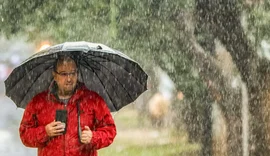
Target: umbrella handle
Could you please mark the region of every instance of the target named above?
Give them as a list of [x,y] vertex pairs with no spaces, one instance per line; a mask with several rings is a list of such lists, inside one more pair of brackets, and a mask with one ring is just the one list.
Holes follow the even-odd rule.
[[83,143],[81,141],[81,132],[80,119],[80,105],[79,107],[80,102],[78,100],[77,103],[77,112],[78,126],[78,133],[79,143]]

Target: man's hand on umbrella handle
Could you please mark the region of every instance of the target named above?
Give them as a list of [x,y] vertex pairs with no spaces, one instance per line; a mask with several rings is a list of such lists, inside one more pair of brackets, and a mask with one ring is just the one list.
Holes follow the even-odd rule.
[[92,132],[88,126],[85,126],[84,130],[82,131],[81,140],[82,143],[86,144],[90,143],[90,142],[92,138]]
[[65,127],[65,125],[59,121],[55,122],[57,121],[54,121],[50,123],[45,126],[45,129],[48,136],[52,137],[62,135],[64,131]]

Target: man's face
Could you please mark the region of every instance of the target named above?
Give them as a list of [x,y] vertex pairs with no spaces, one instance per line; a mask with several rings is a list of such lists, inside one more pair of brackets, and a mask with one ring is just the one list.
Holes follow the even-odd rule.
[[58,86],[59,91],[57,92],[61,95],[71,95],[73,92],[76,86],[77,80],[77,68],[75,63],[76,62],[68,60],[70,61],[65,61],[57,66],[56,71],[53,72],[53,76]]

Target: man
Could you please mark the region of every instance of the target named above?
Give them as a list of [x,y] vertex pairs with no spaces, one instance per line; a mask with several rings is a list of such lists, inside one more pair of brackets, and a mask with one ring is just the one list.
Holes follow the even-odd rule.
[[[47,91],[37,94],[30,102],[27,106],[24,113],[19,130],[21,139],[25,146],[38,148],[38,156],[96,156],[98,149],[108,146],[112,143],[116,135],[116,127],[109,110],[103,99],[96,93],[87,89],[84,84],[78,82],[78,72],[76,63],[71,57],[65,56],[61,56],[56,62],[53,74],[54,81]],[[67,114],[67,121],[65,125],[59,121],[55,121],[56,110],[66,110]]]

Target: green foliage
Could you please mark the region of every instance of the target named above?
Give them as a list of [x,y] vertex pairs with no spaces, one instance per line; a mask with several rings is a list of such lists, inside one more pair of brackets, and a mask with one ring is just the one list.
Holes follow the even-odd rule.
[[[193,91],[201,91],[200,88],[198,76],[194,77],[196,70],[193,70],[191,61],[187,59],[185,55],[181,52],[185,50],[185,45],[179,45],[179,40],[185,40],[183,30],[179,29],[179,19],[176,17],[181,16],[182,12],[192,9],[193,1],[170,1],[170,2],[162,0],[141,2],[124,0],[127,2],[131,3],[129,8],[125,5],[120,5],[119,11],[124,13],[120,14],[121,18],[118,25],[119,32],[118,35],[118,39],[121,40],[121,46],[125,45],[125,49],[131,52],[131,56],[149,64],[149,60],[154,60],[154,62],[163,68],[169,74],[176,84],[178,90],[184,91],[187,97],[191,97]],[[142,58],[148,58],[143,61]],[[123,0],[120,2],[123,3]],[[136,6],[133,4],[136,3]]]
[[109,19],[110,9],[109,5],[110,1],[106,0],[96,0],[92,1],[84,0],[78,0],[64,1],[66,0],[57,1],[49,0],[45,1],[41,0],[35,1],[25,1],[12,0],[10,1],[4,1],[1,8],[2,19],[1,28],[1,32],[9,36],[18,33],[24,33],[28,35],[31,40],[40,40],[40,38],[50,39],[56,42],[62,42],[68,40],[77,40],[100,41],[107,37],[108,32],[106,32],[110,21]]
[[250,38],[256,46],[260,46],[258,44],[264,39],[269,41],[270,39],[270,31],[269,27],[270,23],[270,1],[265,1],[262,3],[255,3],[255,4],[245,8],[246,14],[245,13],[247,23],[246,26],[246,31]]
[[38,42],[44,40],[49,40],[56,43],[68,41],[75,41],[84,40],[94,42],[99,42],[107,44],[112,44],[117,49],[122,50],[147,68],[153,69],[156,63],[169,73],[176,84],[178,89],[184,91],[191,97],[192,93],[197,92],[201,92],[202,85],[200,84],[200,80],[192,66],[191,60],[190,62],[183,53],[185,45],[180,45],[179,40],[186,40],[183,31],[179,27],[181,23],[178,18],[183,11],[192,11],[193,5],[193,1],[186,0],[180,1],[173,1],[159,0],[155,1],[151,0],[144,1],[138,0],[94,0],[90,1],[86,0],[71,0],[67,1],[63,0],[58,1],[50,0],[34,0],[30,1],[22,0],[10,0],[1,2],[1,32],[9,36],[18,33],[23,33],[28,35],[29,39]]
[[140,63],[146,68],[153,68],[157,64],[169,73],[176,84],[178,89],[190,93],[200,89],[198,76],[194,76],[194,71],[191,63],[182,53],[184,45],[179,44],[179,40],[185,40],[184,34],[179,26],[181,22],[178,18],[185,11],[192,11],[194,1],[184,0],[180,1],[152,0],[143,1],[139,0],[80,0],[62,0],[58,1],[50,0],[33,0],[29,1],[25,0],[11,0],[7,1],[1,0],[1,15],[2,21],[0,24],[1,32],[8,36],[20,33],[28,35],[29,39],[36,42],[40,42],[44,40],[49,40],[53,43],[84,40],[94,42],[101,42],[109,45],[112,44],[117,49],[122,50]]
[[[194,1],[186,0],[174,0],[170,1],[164,0],[104,0],[71,0],[67,1],[63,0],[59,1],[49,0],[28,1],[24,0],[12,0],[10,1],[5,1],[0,10],[2,21],[0,24],[1,32],[8,36],[20,33],[25,34],[33,41],[38,42],[44,40],[48,40],[54,43],[58,43],[68,41],[75,41],[84,40],[92,42],[98,42],[106,44],[122,51],[138,62],[148,71],[153,71],[155,66],[159,66],[168,73],[176,85],[176,89],[183,92],[186,99],[192,101],[196,100],[193,106],[197,109],[200,104],[205,92],[205,88],[198,74],[198,69],[194,68],[192,60],[189,60],[185,54],[188,52],[183,19],[183,12],[193,12]],[[181,153],[177,145],[169,148],[165,145],[154,147],[148,147],[154,151],[158,151],[161,155]],[[147,151],[140,147],[128,147],[138,156],[138,151],[142,151],[141,155]],[[169,151],[175,148],[175,153]],[[202,116],[200,112],[195,115]],[[191,109],[185,112],[195,111]],[[117,153],[114,155],[119,155],[122,153]],[[163,149],[165,153],[162,153]]]

